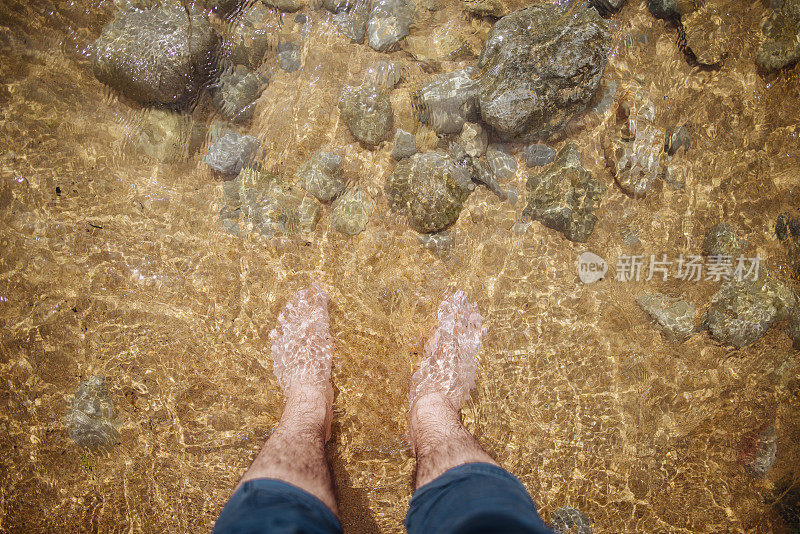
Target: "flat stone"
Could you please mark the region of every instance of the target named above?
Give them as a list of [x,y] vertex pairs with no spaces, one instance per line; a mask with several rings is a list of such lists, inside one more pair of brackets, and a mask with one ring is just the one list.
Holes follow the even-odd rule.
[[772,325],[776,321],[778,314],[778,307],[774,294],[766,290],[763,282],[756,282],[731,280],[722,284],[720,288],[714,296],[706,317],[706,323],[712,336],[724,343],[740,348],[751,344],[761,337]]
[[155,108],[150,108],[143,113],[140,127],[132,132],[130,139],[135,146],[150,157],[163,163],[169,163],[189,158],[204,142],[206,130],[203,123],[195,120],[189,115]]
[[539,221],[546,226],[563,233],[568,240],[579,242],[585,242],[593,231],[597,218],[592,212],[599,203],[606,189],[591,173],[582,167],[580,160],[580,154],[574,145],[568,143],[558,153],[554,162],[541,173],[530,175],[526,185],[527,193],[527,203],[522,216]]
[[283,42],[278,47],[278,64],[281,69],[287,72],[294,72],[300,69],[301,63],[301,54],[302,50],[300,46],[292,42]]
[[642,293],[636,298],[636,302],[658,323],[667,339],[671,341],[684,341],[690,337],[694,331],[694,322],[695,307],[691,302],[654,292],[652,293]]
[[399,41],[406,37],[409,33],[409,27],[414,19],[414,4],[406,0],[374,0],[373,7],[368,20],[366,30],[369,46],[377,51],[386,52],[393,50]]
[[248,164],[260,145],[258,139],[252,136],[240,134],[232,130],[223,129],[212,136],[212,142],[208,145],[205,156],[205,163],[215,171],[228,175],[237,175],[246,164]]
[[762,24],[761,29],[765,39],[758,49],[756,60],[757,66],[767,71],[779,70],[795,64],[800,58],[800,4],[800,0],[784,0],[782,7],[773,10]]

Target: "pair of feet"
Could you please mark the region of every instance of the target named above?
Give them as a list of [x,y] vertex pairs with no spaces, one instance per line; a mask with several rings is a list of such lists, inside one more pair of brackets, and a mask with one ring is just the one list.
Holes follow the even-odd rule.
[[[330,321],[328,310],[329,296],[318,284],[313,283],[310,287],[299,291],[279,315],[277,327],[270,333],[271,351],[276,377],[287,399],[287,406],[302,406],[302,411],[317,421],[326,441],[330,435],[333,395],[331,376],[333,356],[333,341],[329,331]],[[445,297],[438,308],[438,324],[432,331],[424,346],[421,367],[413,374],[409,396],[410,406],[409,418],[412,447],[416,448],[414,428],[422,421],[436,416],[433,412],[445,411],[457,413],[474,386],[479,359],[478,350],[485,331],[482,317],[475,306],[468,302],[464,293],[459,290]]]

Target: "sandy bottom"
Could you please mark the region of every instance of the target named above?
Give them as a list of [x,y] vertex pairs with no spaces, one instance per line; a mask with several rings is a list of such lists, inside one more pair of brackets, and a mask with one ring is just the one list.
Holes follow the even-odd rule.
[[[614,17],[614,47],[603,83],[636,81],[650,92],[662,127],[689,120],[693,146],[682,158],[687,187],[676,190],[659,181],[645,200],[625,197],[605,168],[600,142],[610,116],[590,113],[551,144],[578,143],[586,166],[608,186],[590,242],[578,245],[535,222],[522,234],[512,230],[524,204],[503,202],[481,187],[469,199],[453,231],[456,244],[444,259],[420,247],[415,233],[389,211],[381,186],[391,164],[389,142],[372,151],[357,145],[339,119],[336,101],[341,84],[359,82],[362,70],[386,55],[349,43],[332,31],[326,12],[305,10],[311,20],[299,72],[276,71],[248,130],[266,147],[265,167],[290,177],[314,149],[341,147],[348,176],[376,205],[366,232],[351,238],[330,230],[328,205],[316,230],[308,239],[239,239],[221,230],[222,183],[205,168],[199,155],[178,163],[159,164],[138,153],[130,141],[142,112],[116,98],[95,79],[81,52],[113,16],[112,2],[11,2],[0,4],[0,413],[0,531],[152,531],[208,530],[239,477],[278,421],[283,400],[272,370],[268,336],[286,299],[315,280],[330,294],[334,343],[335,422],[329,448],[346,532],[400,532],[411,491],[414,462],[404,441],[406,400],[412,374],[444,293],[460,288],[486,319],[477,390],[464,405],[464,420],[483,446],[527,486],[545,519],[561,506],[578,507],[594,521],[594,532],[780,532],[771,497],[777,488],[800,478],[800,360],[783,328],[774,328],[751,347],[726,349],[701,332],[683,344],[668,343],[633,300],[644,289],[684,295],[704,312],[718,283],[669,281],[580,283],[575,266],[579,253],[590,249],[613,264],[620,254],[699,254],[705,230],[722,220],[734,224],[771,271],[784,278],[790,266],[788,251],[773,235],[776,216],[800,208],[798,118],[800,99],[796,70],[762,78],[754,68],[761,3],[731,2],[730,20],[737,35],[723,69],[705,72],[689,66],[676,46],[676,31],[653,19],[638,0]],[[93,375],[107,376],[119,421],[120,443],[107,454],[85,453],[69,440],[63,424],[69,400],[81,381]],[[415,131],[409,95],[436,74],[461,65],[441,60],[423,70],[404,49],[389,55],[408,66],[406,78],[392,94],[396,125]],[[741,439],[774,423],[777,435],[777,461],[764,479],[752,479],[739,462]],[[479,46],[490,23],[465,19],[456,3],[450,2],[411,33],[419,38],[445,27]],[[523,191],[527,169],[505,183]],[[276,31],[296,33],[291,14]],[[629,233],[637,232],[639,244],[625,245]]]

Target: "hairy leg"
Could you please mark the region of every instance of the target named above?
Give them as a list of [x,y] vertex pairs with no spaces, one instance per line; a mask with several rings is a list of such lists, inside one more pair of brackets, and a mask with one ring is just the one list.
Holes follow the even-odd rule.
[[453,467],[472,462],[484,462],[498,465],[479,445],[461,424],[460,407],[474,386],[478,361],[478,350],[485,330],[482,317],[475,306],[468,303],[463,293],[457,292],[443,300],[438,311],[439,323],[425,344],[421,366],[412,379],[410,398],[411,406],[409,413],[409,435],[417,460],[416,487],[421,487]]
[[275,373],[287,399],[279,424],[239,483],[258,478],[275,478],[294,485],[317,497],[337,515],[337,509],[329,467],[325,457],[324,445],[329,437],[332,414],[333,391],[330,382],[332,358],[332,341],[329,333],[328,296],[317,284],[300,291],[281,313],[278,320],[280,326],[271,332],[272,345],[271,350]]

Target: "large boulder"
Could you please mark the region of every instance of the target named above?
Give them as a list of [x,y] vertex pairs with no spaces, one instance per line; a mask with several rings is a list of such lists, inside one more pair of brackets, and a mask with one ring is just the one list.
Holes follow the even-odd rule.
[[562,233],[567,239],[577,242],[585,242],[593,231],[597,218],[593,213],[606,189],[590,172],[583,168],[580,159],[580,153],[574,145],[568,143],[558,153],[554,162],[541,173],[530,176],[526,184],[527,194],[527,205],[523,211],[523,215],[528,218],[538,220],[546,226]]
[[477,80],[473,78],[477,72],[471,67],[441,75],[421,88],[414,96],[414,105],[418,120],[423,123],[427,124],[439,134],[450,134],[460,132],[467,121],[474,121],[478,114],[478,89]]
[[429,233],[441,231],[455,222],[458,218],[464,202],[469,195],[472,185],[470,171],[444,152],[428,152],[415,154],[399,162],[386,180],[385,189],[391,208],[405,215],[411,227],[421,233]]
[[199,10],[168,7],[160,7],[149,10],[125,12],[105,27],[93,46],[93,69],[97,79],[118,91],[126,97],[144,104],[182,106],[190,102],[208,80],[211,73],[216,42],[216,37],[206,17]]
[[478,93],[481,116],[502,138],[545,139],[560,128],[571,118],[585,109],[598,87],[603,74],[611,44],[610,22],[603,19],[595,9],[584,6],[573,8],[548,3],[534,5],[507,15],[496,23],[489,35],[476,65],[482,71],[478,81]]

